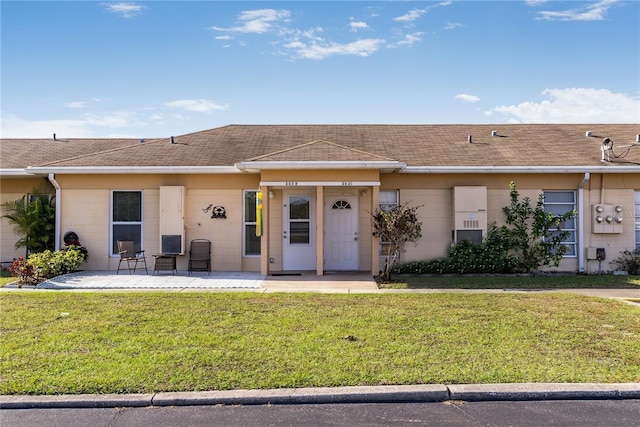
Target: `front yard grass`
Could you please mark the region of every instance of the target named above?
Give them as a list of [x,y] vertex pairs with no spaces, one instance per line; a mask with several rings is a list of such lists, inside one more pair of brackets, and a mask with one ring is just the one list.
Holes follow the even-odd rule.
[[610,300],[562,293],[510,294],[392,294],[376,295],[216,293],[28,293],[2,293],[0,317],[0,394],[124,393],[360,385],[531,382],[640,382],[640,308]]
[[578,275],[574,274],[562,275],[538,275],[534,276],[520,275],[398,275],[392,276],[393,282],[386,284],[381,284],[379,288],[390,289],[525,289],[561,289],[584,288],[598,288],[619,289],[640,288],[640,276],[618,275]]

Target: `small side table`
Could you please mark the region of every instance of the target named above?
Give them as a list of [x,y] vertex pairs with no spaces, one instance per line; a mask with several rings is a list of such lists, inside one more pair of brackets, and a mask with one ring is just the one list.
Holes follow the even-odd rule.
[[161,254],[154,254],[153,256],[155,259],[155,264],[153,273],[161,271],[171,271],[173,275],[177,274],[176,259],[178,254],[170,253],[163,253]]

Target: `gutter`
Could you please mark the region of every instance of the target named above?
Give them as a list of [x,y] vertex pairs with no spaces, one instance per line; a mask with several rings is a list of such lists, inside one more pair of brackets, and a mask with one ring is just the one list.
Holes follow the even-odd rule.
[[124,166],[114,166],[92,167],[88,166],[72,167],[34,167],[28,166],[25,170],[27,174],[127,174],[219,174],[240,173],[238,169],[232,166]]
[[0,177],[6,178],[11,177],[32,177],[32,174],[28,173],[24,168],[7,168],[5,169],[0,169]]
[[56,191],[55,216],[55,250],[60,250],[61,222],[61,188],[59,184],[55,179],[55,175],[53,173],[49,173],[48,178],[49,182],[53,185]]
[[584,177],[578,187],[578,203],[577,205],[579,210],[578,213],[578,239],[577,246],[579,243],[578,262],[578,269],[580,273],[584,273],[585,269],[585,252],[586,248],[584,240],[584,221],[585,213],[586,209],[584,209],[584,187],[590,179],[590,173],[586,171]]
[[423,174],[430,173],[640,173],[640,166],[543,166],[539,167],[533,166],[440,166],[408,166],[403,168],[402,173],[419,173]]

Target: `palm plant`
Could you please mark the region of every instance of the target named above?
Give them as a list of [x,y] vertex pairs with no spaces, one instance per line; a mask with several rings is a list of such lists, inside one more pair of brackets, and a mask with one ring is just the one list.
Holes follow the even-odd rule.
[[51,186],[47,181],[43,181],[39,188],[34,188],[30,197],[24,196],[20,199],[3,203],[3,209],[6,213],[2,217],[7,218],[14,228],[14,230],[19,237],[15,244],[15,248],[25,247],[27,254],[32,253],[41,252],[48,249],[53,251],[55,244],[55,208],[54,197],[51,196]]

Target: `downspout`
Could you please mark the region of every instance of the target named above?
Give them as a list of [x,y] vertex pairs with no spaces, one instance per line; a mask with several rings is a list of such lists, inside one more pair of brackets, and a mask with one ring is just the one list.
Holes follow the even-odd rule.
[[56,191],[55,199],[55,250],[59,250],[61,245],[60,244],[61,213],[61,188],[59,184],[55,179],[55,174],[49,172],[48,179],[51,184],[52,184]]
[[586,248],[584,245],[584,225],[585,209],[583,208],[584,198],[584,187],[590,179],[590,173],[586,171],[584,177],[578,187],[578,207],[579,211],[578,216],[578,243],[580,247],[578,251],[579,271],[580,273],[584,273],[585,269],[585,252]]

